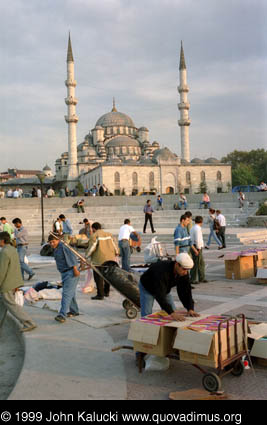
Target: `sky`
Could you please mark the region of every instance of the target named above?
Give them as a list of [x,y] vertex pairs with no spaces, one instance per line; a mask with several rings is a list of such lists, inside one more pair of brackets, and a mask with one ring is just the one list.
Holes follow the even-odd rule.
[[130,116],[137,128],[144,126],[148,128],[150,142],[156,141],[180,155],[180,129],[177,123],[179,116],[178,108],[179,62],[181,39],[184,47],[189,94],[191,126],[189,130],[191,158],[221,157],[234,150],[266,149],[267,122],[266,118],[267,100],[267,42],[267,0],[44,0],[14,0],[5,3],[0,1],[0,46],[1,68],[0,88],[2,95],[0,105],[0,173],[14,167],[21,169],[40,169],[47,164],[54,170],[55,160],[68,148],[67,125],[64,119],[68,109],[63,99],[67,96],[66,79],[66,62],[68,35],[70,30],[75,65],[76,93],[78,100],[76,111],[79,118],[77,129],[77,144],[81,143],[100,117],[112,109],[112,100],[115,96],[117,110]]

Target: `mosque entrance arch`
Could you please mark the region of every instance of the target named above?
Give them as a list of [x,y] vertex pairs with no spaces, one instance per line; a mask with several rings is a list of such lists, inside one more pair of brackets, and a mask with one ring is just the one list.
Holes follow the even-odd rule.
[[169,185],[166,189],[166,194],[174,194],[174,188],[170,186]]

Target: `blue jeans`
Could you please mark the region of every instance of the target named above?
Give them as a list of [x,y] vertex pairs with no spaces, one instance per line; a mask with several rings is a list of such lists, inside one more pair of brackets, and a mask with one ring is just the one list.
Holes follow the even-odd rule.
[[125,240],[120,240],[119,243],[120,252],[122,260],[122,269],[127,270],[125,271],[130,271],[130,257],[131,253],[130,248],[129,241]]
[[27,246],[19,246],[18,245],[17,250],[19,257],[20,265],[23,278],[24,280],[24,272],[26,272],[29,276],[34,274],[33,270],[24,262],[24,258],[27,253]]
[[210,246],[212,237],[213,237],[216,243],[220,246],[222,246],[222,244],[218,237],[217,236],[217,235],[214,229],[212,228],[214,227],[210,227],[210,232],[208,241],[207,245],[208,247]]
[[[141,310],[141,317],[146,316],[150,314],[152,314],[153,305],[155,300],[154,296],[145,289],[140,280],[139,283],[140,296]],[[176,308],[171,294],[169,293],[170,294],[166,294],[165,300],[169,303],[175,312]]]
[[181,210],[183,205],[186,210],[187,208],[187,202],[185,201],[179,201],[178,205]]
[[68,312],[70,312],[74,314],[78,314],[79,310],[76,299],[76,289],[79,279],[79,277],[74,277],[73,273],[73,269],[61,273],[63,289],[62,288],[62,293],[61,308],[59,312],[59,315],[66,317]]
[[201,208],[203,204],[205,208],[206,207],[210,208],[210,202],[207,202],[204,201],[200,202],[200,204],[199,208],[201,209]]

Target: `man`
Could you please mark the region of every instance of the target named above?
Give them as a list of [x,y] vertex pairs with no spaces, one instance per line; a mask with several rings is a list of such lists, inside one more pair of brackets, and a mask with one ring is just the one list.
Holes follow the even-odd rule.
[[3,226],[3,232],[7,232],[10,236],[11,240],[14,236],[14,230],[12,226],[8,223],[5,217],[1,217],[0,220]]
[[[192,242],[191,253],[194,264],[193,268],[191,270],[191,279],[193,285],[202,282],[206,283],[207,281],[205,278],[205,264],[203,256],[203,252],[204,244],[202,232],[203,218],[200,216],[196,216],[195,220],[195,224],[192,228],[190,232],[191,240]],[[197,279],[197,274],[198,276],[198,282]]]
[[12,222],[14,225],[16,229],[15,230],[15,236],[16,244],[20,262],[22,275],[24,280],[24,273],[27,273],[29,275],[28,280],[31,280],[32,278],[35,274],[31,268],[24,262],[25,255],[27,254],[28,244],[29,246],[28,239],[28,233],[26,229],[22,224],[22,222],[20,218],[15,218]]
[[188,253],[190,248],[192,244],[190,236],[188,232],[187,227],[190,221],[189,217],[185,216],[187,215],[182,215],[180,218],[180,224],[175,228],[174,235],[174,239],[175,251],[176,255],[177,255],[184,252]]
[[131,254],[130,245],[129,240],[130,242],[130,236],[132,232],[137,238],[139,236],[138,235],[135,231],[133,227],[132,227],[129,219],[125,219],[123,224],[120,228],[118,239],[119,243],[120,253],[122,260],[122,269],[127,270],[125,271],[130,271],[130,258]]
[[185,216],[189,218],[189,222],[187,226],[187,230],[190,236],[190,232],[193,225],[192,220],[192,215],[191,211],[186,211],[184,214]]
[[70,236],[71,236],[72,232],[73,232],[71,224],[69,219],[65,219],[67,218],[62,214],[60,215],[59,216],[60,221],[61,220],[63,228],[63,237],[65,241],[68,241]]
[[59,313],[55,318],[55,320],[61,323],[65,322],[67,317],[73,317],[79,315],[79,310],[78,305],[76,299],[76,289],[79,279],[80,273],[78,269],[78,262],[76,257],[74,253],[65,246],[60,240],[56,239],[53,235],[49,235],[48,241],[50,245],[54,250],[54,257],[56,262],[57,268],[61,275],[62,283],[62,294],[61,307]]
[[14,199],[18,199],[19,197],[19,193],[17,187],[13,192],[13,197]]
[[13,192],[11,188],[9,188],[7,192],[7,198],[12,198],[13,196]]
[[42,194],[41,190],[38,186],[37,191],[37,197],[40,198],[41,198]]
[[[101,230],[101,224],[95,221],[92,225],[92,234],[89,240],[89,244],[88,248],[86,252],[86,257],[91,257],[91,261],[97,268],[101,273],[101,265],[107,261],[115,261],[115,258],[118,254],[118,249],[116,244],[111,233]],[[104,298],[109,296],[110,286],[97,272],[93,271],[95,281],[97,289],[97,295],[91,298],[93,300],[103,300]]]
[[[87,236],[87,238],[90,238],[91,234],[92,234],[91,227],[89,220],[86,217],[83,221],[84,225],[84,227],[80,229],[79,234],[82,235],[82,234]],[[81,222],[78,224],[82,224]]]
[[11,241],[9,233],[5,232],[0,232],[0,247],[2,248],[0,252],[0,291],[2,295],[2,301],[6,310],[7,310],[23,324],[23,328],[19,331],[24,332],[30,331],[36,328],[36,325],[29,315],[24,311],[22,307],[15,302],[15,293],[16,289],[24,284],[22,278],[19,258],[16,249],[10,245],[10,241]]
[[182,193],[180,193],[179,200],[178,204],[180,209],[182,209],[183,206],[186,211],[187,207],[187,200],[186,196]]
[[84,206],[84,199],[79,199],[77,202],[77,212],[80,213],[80,212],[85,213]]
[[139,282],[141,309],[141,316],[143,317],[152,313],[153,304],[155,299],[159,304],[162,310],[166,311],[171,316],[173,320],[181,321],[185,320],[183,315],[179,314],[176,309],[171,293],[171,289],[176,286],[178,296],[183,305],[187,310],[189,316],[196,317],[200,315],[194,311],[194,305],[188,271],[193,267],[193,262],[189,255],[185,253],[177,254],[175,261],[160,261],[152,264],[146,272],[141,277]]
[[47,192],[47,197],[50,198],[54,197],[55,195],[55,193],[52,187],[50,187]]
[[4,199],[5,197],[5,193],[3,189],[1,187],[0,190],[0,199]]
[[143,229],[143,233],[146,233],[147,220],[148,222],[149,220],[152,232],[153,233],[157,232],[154,229],[152,218],[152,214],[154,211],[151,205],[151,201],[149,200],[147,200],[147,202],[144,208],[145,217],[145,221]]
[[155,209],[159,210],[159,209],[163,210],[163,200],[160,194],[159,196],[158,194],[157,199],[157,208]]
[[223,216],[220,210],[216,210],[216,214],[218,222],[219,222],[220,228],[218,233],[217,234],[218,237],[222,243],[223,248],[226,248],[225,238],[226,220],[224,214]]
[[207,193],[206,191],[203,195],[202,202],[200,202],[200,207],[199,207],[201,210],[202,206],[203,204],[204,206],[204,208],[210,208],[210,198],[208,194]]

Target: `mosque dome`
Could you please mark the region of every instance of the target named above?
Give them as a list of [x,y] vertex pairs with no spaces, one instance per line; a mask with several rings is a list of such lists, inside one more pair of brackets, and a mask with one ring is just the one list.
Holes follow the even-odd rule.
[[127,115],[123,113],[119,112],[114,108],[113,108],[111,112],[107,113],[100,117],[96,123],[96,127],[112,127],[116,126],[127,127],[131,127],[135,128],[135,125],[132,119]]
[[191,163],[196,164],[202,164],[204,161],[198,158],[195,158],[191,160]]
[[217,159],[213,157],[208,158],[205,162],[211,164],[217,164],[221,162]]
[[172,161],[177,160],[177,156],[173,153],[167,148],[166,147],[164,148],[155,150],[153,156],[152,161],[157,163],[159,159],[160,160],[167,161]]
[[47,165],[43,168],[43,171],[52,171],[50,167]]
[[141,127],[137,130],[140,131],[149,131],[146,127],[142,126],[144,127]]

